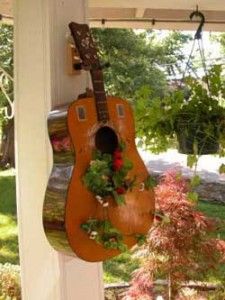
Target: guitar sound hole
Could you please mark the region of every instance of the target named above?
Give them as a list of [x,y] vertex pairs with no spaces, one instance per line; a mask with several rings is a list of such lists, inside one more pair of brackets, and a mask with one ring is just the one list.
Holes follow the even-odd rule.
[[105,127],[101,127],[97,132],[95,138],[95,144],[97,149],[103,153],[106,153],[113,154],[116,149],[118,146],[118,139],[116,134],[110,127],[104,126]]

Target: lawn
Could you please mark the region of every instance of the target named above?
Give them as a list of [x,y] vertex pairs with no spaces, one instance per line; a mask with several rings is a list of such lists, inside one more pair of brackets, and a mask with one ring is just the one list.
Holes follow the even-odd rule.
[[[209,203],[211,202],[203,201],[199,201],[198,205],[198,209],[210,217],[216,219],[224,220],[225,223],[225,204],[215,204],[215,202]],[[225,224],[221,224],[224,225],[220,227],[218,232],[216,233],[216,237],[221,239],[225,240]]]
[[16,205],[15,176],[15,172],[12,168],[11,170],[1,171],[0,174],[0,263],[4,263],[9,262],[15,264],[19,264],[18,245],[17,220],[16,222]]
[[[13,264],[19,264],[18,245],[18,240],[16,219],[15,176],[15,171],[11,169],[12,170],[1,171],[0,174],[0,263],[9,262]],[[130,280],[131,274],[139,265],[138,259],[134,259],[130,253],[124,253],[119,256],[104,262],[103,266],[104,268],[104,280],[106,283],[119,282],[126,282]],[[198,208],[200,210],[209,216],[215,218],[219,218],[225,221],[225,205],[205,202],[207,201],[199,201]],[[225,226],[219,230],[219,237],[225,239]]]

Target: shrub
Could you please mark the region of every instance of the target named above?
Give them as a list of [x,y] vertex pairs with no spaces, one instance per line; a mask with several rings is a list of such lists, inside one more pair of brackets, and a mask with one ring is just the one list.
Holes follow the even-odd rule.
[[188,197],[189,191],[189,186],[179,173],[173,170],[166,173],[159,184],[155,189],[156,201],[156,214],[154,224],[150,232],[147,244],[145,247],[146,253],[143,266],[139,271],[134,274],[131,288],[128,292],[126,299],[141,299],[140,295],[144,297],[143,299],[152,299],[153,295],[153,281],[157,278],[166,279],[168,283],[169,289],[168,293],[171,295],[172,299],[178,294],[180,284],[189,280],[203,280],[219,271],[219,267],[222,262],[222,254],[217,240],[210,237],[211,233],[216,230],[217,223],[210,219],[200,212],[196,210],[195,204],[189,201]]
[[0,299],[4,300],[6,299],[21,300],[21,295],[20,274],[20,267],[17,265],[13,265],[9,263],[5,263],[7,264],[0,264]]

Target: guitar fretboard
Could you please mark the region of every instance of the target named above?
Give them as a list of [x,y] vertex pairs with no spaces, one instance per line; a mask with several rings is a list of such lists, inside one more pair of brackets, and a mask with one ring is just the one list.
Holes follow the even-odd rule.
[[105,90],[104,88],[103,73],[101,69],[96,69],[98,70],[91,70],[91,75],[94,93],[95,99],[96,108],[98,120],[99,121],[105,122],[110,119],[109,118],[107,103]]

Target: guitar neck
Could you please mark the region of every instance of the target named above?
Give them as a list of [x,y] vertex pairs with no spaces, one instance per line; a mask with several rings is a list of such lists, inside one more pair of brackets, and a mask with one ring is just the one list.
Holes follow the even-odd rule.
[[90,30],[87,24],[79,24],[74,22],[70,22],[69,26],[77,48],[84,67],[90,70],[93,87],[97,114],[98,121],[102,122],[106,122],[109,118],[107,103],[106,99],[106,95],[104,87],[103,74],[102,70],[101,65],[98,58],[97,49],[93,40],[91,34]]
[[93,88],[95,101],[97,114],[98,121],[106,122],[109,118],[107,103],[105,90],[104,87],[103,74],[101,69],[96,69],[98,70],[92,70],[90,71],[91,75]]

